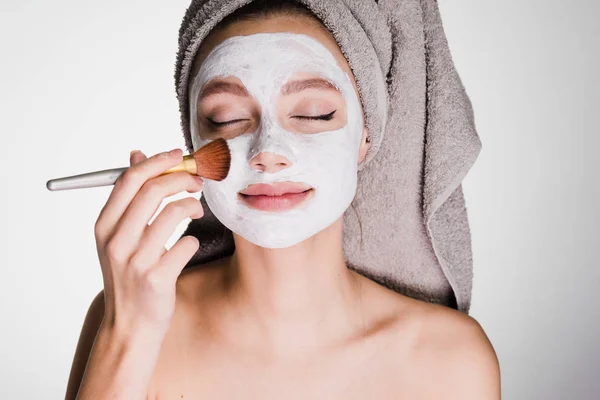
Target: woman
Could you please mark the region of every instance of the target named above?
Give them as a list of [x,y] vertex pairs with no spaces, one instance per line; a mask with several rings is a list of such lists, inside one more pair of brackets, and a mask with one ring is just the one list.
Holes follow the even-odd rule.
[[[218,183],[196,179],[185,172],[156,177],[183,159],[179,149],[148,158],[140,152],[131,152],[131,168],[116,184],[94,227],[105,288],[92,302],[83,327],[67,389],[67,398],[92,399],[257,398],[342,399],[428,398],[497,399],[500,393],[498,359],[477,321],[453,309],[416,300],[389,289],[347,268],[342,247],[343,213],[356,193],[356,171],[366,158],[371,143],[354,74],[331,32],[307,10],[291,1],[263,2],[239,10],[218,24],[203,41],[195,57],[189,87],[191,106],[190,128],[194,149],[217,137],[226,138],[232,150],[232,168],[226,182]],[[192,236],[184,236],[167,252],[163,245],[182,218],[201,218],[205,211],[193,197],[171,202],[148,227],[148,222],[164,198],[184,190],[193,193],[202,190],[212,212],[233,231],[235,253],[202,266],[182,269],[202,244]],[[303,192],[286,200],[267,201],[255,195],[267,187],[277,190]]]

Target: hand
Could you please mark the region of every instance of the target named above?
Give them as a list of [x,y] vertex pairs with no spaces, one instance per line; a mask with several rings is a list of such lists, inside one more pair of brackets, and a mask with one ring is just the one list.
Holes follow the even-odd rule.
[[200,246],[198,240],[192,236],[184,236],[167,251],[164,245],[180,222],[187,217],[194,219],[202,217],[204,213],[200,202],[192,196],[168,203],[150,225],[149,221],[156,212],[164,198],[185,190],[189,193],[199,192],[203,187],[203,179],[185,172],[177,172],[159,176],[164,171],[175,166],[183,160],[182,150],[176,149],[171,152],[160,153],[149,158],[139,151],[131,153],[129,169],[119,177],[95,224],[96,245],[103,275],[105,299],[105,314],[103,325],[124,332],[149,329],[167,332],[175,307],[176,281],[183,268]]

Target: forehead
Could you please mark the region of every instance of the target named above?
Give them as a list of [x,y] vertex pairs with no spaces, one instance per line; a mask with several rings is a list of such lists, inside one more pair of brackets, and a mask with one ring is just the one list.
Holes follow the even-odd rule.
[[253,96],[262,101],[272,100],[289,81],[300,74],[322,78],[338,88],[341,95],[347,98],[356,94],[351,77],[339,65],[333,54],[317,40],[307,35],[287,32],[259,33],[250,35],[229,37],[212,49],[203,62],[196,76],[192,77],[192,84],[189,89],[192,109],[196,107],[195,100],[204,89],[205,85],[215,79],[227,77],[237,77]]
[[214,48],[201,65],[200,69],[194,78],[204,82],[217,76],[235,75],[247,79],[261,79],[265,84],[270,79],[278,78],[296,72],[310,72],[328,78],[333,81],[343,79],[346,74],[341,68],[333,55],[319,42],[309,36],[292,33],[262,33],[246,36],[236,36],[227,39]]
[[337,62],[338,66],[349,76],[356,90],[356,84],[350,67],[333,36],[318,20],[304,17],[296,17],[276,15],[272,15],[258,20],[244,20],[213,30],[203,41],[196,55],[192,66],[191,75],[192,79],[196,76],[202,64],[209,53],[216,47],[229,38],[237,36],[247,36],[260,33],[294,33],[308,36],[315,40],[325,47]]

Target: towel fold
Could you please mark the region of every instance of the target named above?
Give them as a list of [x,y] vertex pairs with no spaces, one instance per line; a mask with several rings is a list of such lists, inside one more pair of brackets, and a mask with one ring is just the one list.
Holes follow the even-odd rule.
[[[469,224],[461,183],[481,151],[481,142],[476,131],[471,103],[452,61],[436,0],[296,0],[313,12],[333,34],[354,73],[365,115],[365,124],[373,139],[365,160],[359,167],[357,192],[351,207],[344,213],[343,246],[348,267],[394,290],[414,298],[448,306],[468,314],[471,298],[473,264]],[[179,33],[179,47],[175,70],[176,89],[180,107],[183,134],[188,151],[194,152],[190,136],[188,87],[192,62],[203,39],[225,17],[253,0],[193,0],[186,12]],[[232,254],[234,250],[233,234],[215,218],[202,196],[205,217],[191,221],[183,235],[195,235],[202,245],[186,267],[206,263]]]

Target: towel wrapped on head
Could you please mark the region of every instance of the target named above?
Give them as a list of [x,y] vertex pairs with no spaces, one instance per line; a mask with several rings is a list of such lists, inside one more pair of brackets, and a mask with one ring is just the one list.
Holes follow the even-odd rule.
[[[344,254],[348,267],[396,291],[417,299],[445,305],[467,313],[470,308],[473,266],[470,231],[461,183],[481,151],[481,142],[476,131],[471,103],[453,64],[441,20],[436,0],[296,0],[315,15],[333,35],[353,71],[365,116],[365,125],[371,137],[371,146],[358,170],[358,189],[351,206],[344,214],[343,240]],[[175,76],[183,132],[187,150],[193,152],[190,132],[188,87],[194,58],[203,40],[224,18],[253,1],[249,0],[193,0],[186,12],[180,31]],[[198,220],[192,220],[183,234],[196,236],[202,245],[186,267],[205,263],[231,255],[235,251],[232,233],[212,213],[202,197],[205,216]]]

